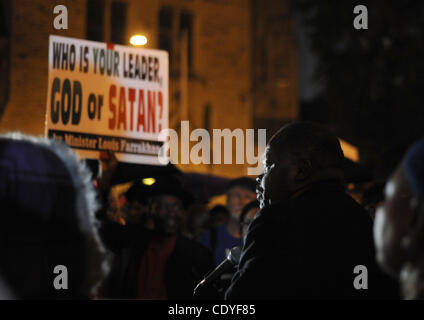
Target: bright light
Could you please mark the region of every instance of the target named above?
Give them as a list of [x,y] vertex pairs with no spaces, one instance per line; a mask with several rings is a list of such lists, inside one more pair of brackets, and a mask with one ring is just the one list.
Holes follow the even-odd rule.
[[142,178],[142,183],[149,186],[154,184],[157,181],[153,178],[144,178],[143,180]]
[[147,40],[146,36],[142,35],[135,35],[130,38],[130,44],[136,46],[142,46],[147,44]]

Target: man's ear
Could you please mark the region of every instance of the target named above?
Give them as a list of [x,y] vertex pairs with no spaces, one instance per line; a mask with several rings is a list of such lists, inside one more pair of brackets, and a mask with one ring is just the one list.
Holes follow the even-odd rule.
[[311,176],[312,172],[312,165],[310,161],[308,160],[302,159],[297,162],[295,168],[296,166],[296,170],[295,179],[297,182],[301,182],[306,180]]

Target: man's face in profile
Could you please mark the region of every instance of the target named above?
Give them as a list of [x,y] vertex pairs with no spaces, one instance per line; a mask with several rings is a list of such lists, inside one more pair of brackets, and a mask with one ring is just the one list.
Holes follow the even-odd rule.
[[241,186],[233,186],[227,193],[227,207],[230,212],[230,214],[233,218],[237,219],[240,217],[243,207],[256,198],[256,194],[250,190],[247,189]]
[[262,208],[267,205],[286,198],[290,196],[290,191],[293,187],[294,175],[293,167],[289,162],[288,158],[278,157],[273,147],[268,146],[265,151],[263,159],[263,164],[264,170],[262,175],[257,179],[258,183],[257,188],[257,197],[260,203],[260,207]]
[[384,202],[377,208],[374,226],[374,240],[376,247],[377,261],[384,270],[397,278],[405,259],[404,254],[404,250],[402,247],[402,241],[408,232],[408,227],[412,217],[412,211],[411,206],[412,194],[410,190],[401,167],[399,167],[395,172],[388,182],[384,190],[385,198]]

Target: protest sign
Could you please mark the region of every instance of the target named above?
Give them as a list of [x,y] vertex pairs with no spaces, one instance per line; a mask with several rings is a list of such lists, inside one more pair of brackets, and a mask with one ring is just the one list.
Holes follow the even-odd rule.
[[111,150],[115,153],[119,161],[159,165],[158,153],[163,143],[159,138],[160,131],[168,127],[168,53],[162,50],[142,49],[131,47],[51,35],[49,45],[49,71],[46,120],[46,136],[64,141],[84,158],[98,159],[100,151]]

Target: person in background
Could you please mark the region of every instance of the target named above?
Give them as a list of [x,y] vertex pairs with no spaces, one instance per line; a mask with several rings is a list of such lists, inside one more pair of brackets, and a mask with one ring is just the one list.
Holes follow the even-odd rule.
[[223,261],[226,257],[227,251],[236,246],[242,246],[243,242],[240,233],[239,220],[241,212],[244,206],[256,198],[255,186],[255,182],[253,179],[246,177],[241,177],[230,181],[227,191],[227,208],[229,212],[229,218],[227,223],[219,226],[216,229],[216,238],[212,236],[211,232],[206,231],[200,241],[206,246],[213,249],[215,260],[215,265],[217,265]]
[[225,225],[229,222],[230,214],[226,206],[220,205],[218,204],[213,207],[209,212],[207,222],[206,220],[207,227],[211,228],[215,228],[221,226],[221,225]]
[[[202,240],[204,245],[208,246],[212,253],[216,251],[216,249],[218,232],[218,228],[226,225],[229,220],[229,211],[225,206],[221,205],[216,205],[211,209],[210,209],[202,225],[201,232],[202,232],[199,239],[200,243]],[[208,237],[206,242],[205,237]]]
[[[198,287],[195,293],[195,298],[201,300],[223,300],[225,296],[225,293],[231,283],[231,281],[236,271],[236,265],[233,269],[220,275],[216,280],[205,286]],[[256,200],[253,201],[244,206],[241,212],[239,224],[240,232],[241,236],[244,237],[246,233],[248,227],[250,223],[259,209],[259,202]],[[217,205],[212,210],[214,211],[213,216],[221,215],[226,216],[225,211],[227,210],[225,206]],[[223,223],[217,224],[219,225]]]
[[248,228],[250,224],[253,220],[257,212],[258,212],[260,208],[259,201],[255,200],[249,203],[244,207],[240,216],[240,233],[243,238],[246,236]]
[[243,208],[250,202],[256,199],[256,185],[255,180],[247,177],[242,177],[230,181],[227,193],[227,207],[230,213],[230,219],[227,224],[227,228],[231,236],[238,238],[240,237],[239,222],[240,216]]
[[9,288],[0,275],[0,300],[15,300],[16,298],[11,292]]
[[[243,207],[240,215],[239,226],[240,230],[240,234],[243,240],[243,242],[247,232],[248,228],[250,224],[253,220],[256,214],[259,210],[259,200],[253,200]],[[215,286],[216,287],[220,297],[224,300],[226,290],[229,288],[232,279],[236,271],[237,265],[232,272],[226,273],[220,276],[220,278],[216,281]]]
[[374,227],[374,239],[377,251],[376,255],[379,265],[389,274],[400,281],[403,297],[407,299],[424,299],[424,139],[421,139],[408,150],[403,160],[391,177],[385,187],[384,192],[385,197],[384,201],[377,209]]
[[190,198],[182,189],[177,178],[171,175],[156,177],[156,182],[148,188],[144,196],[147,202],[147,212],[143,213],[151,218],[151,229],[141,223],[133,225],[131,229],[110,221],[103,221],[102,232],[101,234],[110,250],[114,252],[115,256],[112,272],[106,287],[103,291],[106,298],[116,298],[157,300],[172,299],[191,299],[195,287],[205,274],[213,268],[212,256],[209,250],[197,242],[182,235],[182,220]]
[[[0,136],[0,200],[2,204],[0,231],[0,274],[11,296],[17,299],[85,299],[97,297],[99,288],[108,272],[109,266],[106,250],[99,236],[95,212],[98,207],[94,185],[88,170],[71,150],[65,144],[58,141],[39,138],[16,133]],[[60,272],[56,271],[56,266],[60,266]]]
[[126,191],[124,195],[125,203],[123,207],[123,216],[126,224],[133,225],[142,224],[149,229],[153,229],[153,223],[152,219],[148,214],[148,201],[147,197],[149,190],[149,186],[147,186],[141,182],[136,182]]

